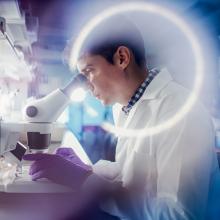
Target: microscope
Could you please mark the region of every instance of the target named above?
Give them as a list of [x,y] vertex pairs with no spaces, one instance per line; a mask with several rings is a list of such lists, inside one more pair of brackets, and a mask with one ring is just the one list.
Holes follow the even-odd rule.
[[[22,113],[24,121],[20,122],[6,122],[0,119],[0,157],[6,159],[8,163],[20,165],[23,156],[28,150],[30,154],[31,153],[44,152],[49,146],[51,142],[51,133],[57,119],[71,101],[71,95],[73,91],[77,88],[82,87],[86,90],[88,87],[87,80],[85,76],[81,74],[77,74],[64,88],[57,89],[46,96],[42,98],[28,103],[24,108]],[[27,147],[19,141],[19,137],[21,132],[25,132],[27,135]],[[0,170],[0,176],[1,174],[1,168]]]

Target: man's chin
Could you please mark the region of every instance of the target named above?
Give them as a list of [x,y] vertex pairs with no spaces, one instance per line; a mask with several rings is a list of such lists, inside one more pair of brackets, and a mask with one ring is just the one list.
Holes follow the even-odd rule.
[[102,99],[99,99],[102,104],[106,106],[107,105],[109,104],[104,100]]
[[99,98],[99,101],[105,106],[112,105],[111,101],[109,100]]

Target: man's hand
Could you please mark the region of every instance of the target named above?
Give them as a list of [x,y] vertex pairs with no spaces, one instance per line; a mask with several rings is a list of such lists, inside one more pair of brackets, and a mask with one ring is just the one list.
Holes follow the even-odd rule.
[[55,153],[57,155],[59,155],[68,160],[76,164],[77,164],[82,167],[85,167],[85,169],[89,166],[87,165],[83,162],[82,161],[76,154],[72,148],[65,147],[61,147],[57,149]]
[[63,155],[59,155],[58,152],[55,154],[44,154],[40,153],[36,154],[30,154],[24,155],[23,159],[26,160],[30,161],[34,161],[31,166],[29,173],[32,177],[32,180],[36,181],[37,180],[42,178],[46,178],[56,183],[68,186],[75,189],[80,187],[83,182],[87,177],[89,175],[92,173],[92,168],[89,166],[83,163],[76,155],[73,150],[71,156]]

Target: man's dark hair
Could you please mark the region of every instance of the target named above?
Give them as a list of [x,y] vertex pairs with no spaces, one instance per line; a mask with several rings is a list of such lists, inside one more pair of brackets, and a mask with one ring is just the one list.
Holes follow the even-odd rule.
[[144,42],[140,32],[136,26],[130,21],[122,16],[113,16],[112,18],[108,18],[96,26],[91,32],[83,44],[80,53],[79,57],[80,57],[87,53],[93,55],[100,55],[104,57],[107,61],[113,64],[113,56],[120,45],[121,46],[125,46],[130,49],[134,56],[136,62],[140,67],[144,67],[146,64]]

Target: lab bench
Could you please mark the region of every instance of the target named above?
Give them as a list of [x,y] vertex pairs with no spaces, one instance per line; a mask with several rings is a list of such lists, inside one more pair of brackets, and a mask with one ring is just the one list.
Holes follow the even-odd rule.
[[36,181],[31,181],[29,178],[31,177],[18,177],[13,184],[9,184],[5,189],[4,186],[0,186],[0,219],[5,220],[16,220],[20,219],[25,220],[40,220],[38,219],[47,220],[62,220],[71,215],[74,211],[74,204],[76,204],[76,199],[75,192],[69,188],[64,186],[53,183],[46,180]]
[[[28,171],[27,166],[23,165],[22,174],[18,175],[13,183],[6,186],[0,185],[0,219],[5,220],[16,220],[20,219],[25,220],[63,220],[74,212],[74,204],[76,204],[76,199],[75,192],[70,188],[57,184],[51,182],[45,179],[36,181],[32,181],[30,176],[28,175]],[[49,152],[54,152],[55,149],[60,146],[60,142],[53,142],[50,147]],[[31,162],[25,162],[26,164]]]

